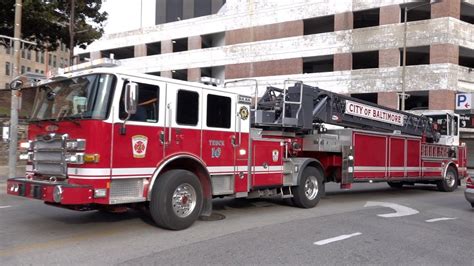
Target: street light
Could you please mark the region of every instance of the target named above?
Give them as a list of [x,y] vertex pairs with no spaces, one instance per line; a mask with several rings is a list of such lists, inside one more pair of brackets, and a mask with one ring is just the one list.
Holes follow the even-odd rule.
[[404,29],[403,48],[403,52],[402,73],[402,92],[400,96],[401,96],[401,110],[405,112],[405,104],[406,96],[408,96],[406,93],[406,60],[407,38],[407,28],[408,26],[407,21],[408,11],[414,9],[427,5],[430,5],[438,3],[444,1],[442,0],[429,0],[431,1],[409,8],[406,5],[404,8]]

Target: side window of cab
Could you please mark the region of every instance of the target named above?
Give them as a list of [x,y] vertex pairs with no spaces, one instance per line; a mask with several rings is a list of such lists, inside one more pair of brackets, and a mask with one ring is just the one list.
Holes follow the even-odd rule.
[[[128,121],[132,121],[154,123],[158,122],[159,100],[159,93],[160,89],[159,86],[143,83],[136,82],[138,85],[138,103],[137,110],[135,114],[131,115]],[[125,111],[124,101],[125,97],[124,96],[125,90],[123,87],[119,110],[119,118],[124,121],[127,117],[127,113]]]

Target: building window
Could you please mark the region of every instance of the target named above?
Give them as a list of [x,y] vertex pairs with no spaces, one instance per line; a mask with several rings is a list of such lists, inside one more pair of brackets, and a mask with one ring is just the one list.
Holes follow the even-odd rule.
[[147,56],[156,55],[162,54],[161,53],[161,42],[157,42],[153,43],[148,43],[146,44]]
[[31,72],[31,67],[27,67],[26,73],[27,72]]
[[207,120],[206,124],[208,127],[223,128],[230,128],[231,122],[231,98],[215,95],[208,94],[207,99]]
[[118,60],[130,58],[134,58],[134,46],[130,46],[126,47],[123,47],[112,49],[101,51],[101,56],[105,58],[110,58],[112,53],[114,55],[113,57]]
[[431,18],[431,6],[429,5],[422,5],[413,9],[413,5],[418,5],[415,3],[409,3],[409,4],[399,6],[401,7],[400,11],[401,11],[400,17],[402,22],[406,21],[405,20],[405,7],[411,8],[407,14],[408,14],[407,18],[407,22],[415,21],[426,20]]
[[378,102],[378,93],[357,93],[355,94],[351,94],[350,96],[354,98],[362,100],[373,103],[377,104]]
[[172,78],[174,79],[186,81],[188,78],[187,69],[182,69],[180,70],[172,70]]
[[44,70],[41,70],[40,73],[43,74],[44,74]]
[[184,38],[180,39],[172,40],[173,50],[173,52],[178,52],[187,51],[188,49],[188,38]]
[[11,67],[10,62],[6,62],[5,65],[5,75],[10,76],[11,74]]
[[35,69],[35,73],[39,73],[39,69]]
[[334,71],[334,56],[332,55],[327,55],[323,56],[309,57],[303,58],[303,73],[313,73],[330,72]]
[[379,52],[377,51],[368,51],[370,52],[365,52],[353,53],[353,64],[352,69],[359,69],[374,68],[378,68],[379,64]]
[[225,44],[225,32],[218,32],[213,34],[203,35],[201,37],[201,45],[202,49],[224,46]]
[[197,17],[209,15],[212,13],[212,8],[211,0],[200,0],[194,2],[194,17]]
[[[420,46],[416,47],[407,47],[406,51],[407,55],[406,60],[406,64],[407,66],[414,65],[420,65],[429,64],[430,62],[430,46]],[[400,66],[404,65],[403,64],[403,49],[400,49]]]
[[429,92],[427,91],[410,91],[406,93],[410,96],[405,100],[405,109],[408,110],[427,110],[429,107]]
[[354,29],[361,28],[370,27],[379,25],[380,10],[381,9],[377,8],[376,9],[372,9],[359,11],[353,13],[353,15]]
[[468,4],[467,1],[461,3],[461,11],[460,18],[461,20],[471,24],[474,24],[474,5]]
[[304,34],[304,35],[308,35],[317,34],[328,32],[333,32],[334,30],[334,15],[330,15],[330,16],[319,17],[308,19],[303,20]]
[[40,63],[44,64],[45,60],[44,59],[44,53],[42,52],[40,52]]
[[21,74],[24,74],[26,70],[25,66],[21,66]]
[[177,97],[177,105],[176,122],[181,125],[195,126],[198,124],[199,104],[199,93],[191,91],[179,90]]
[[9,46],[5,48],[6,50],[6,54],[11,54],[11,47]]
[[470,68],[472,73],[472,69],[474,69],[474,49],[471,49],[460,46],[459,49],[459,65],[462,66]]
[[35,54],[35,62],[39,62],[40,60],[40,51],[36,51]]
[[48,65],[51,66],[52,64],[52,55],[50,54],[48,54]]
[[183,18],[183,0],[166,0],[166,22],[172,22],[176,21],[184,19]]
[[31,60],[32,57],[31,50],[28,49],[26,52],[27,54],[27,59],[30,60]]
[[55,54],[53,57],[53,67],[56,67],[57,65],[57,57]]
[[21,58],[26,58],[26,51],[27,50],[23,49],[21,51]]
[[5,83],[5,89],[9,89],[9,83]]

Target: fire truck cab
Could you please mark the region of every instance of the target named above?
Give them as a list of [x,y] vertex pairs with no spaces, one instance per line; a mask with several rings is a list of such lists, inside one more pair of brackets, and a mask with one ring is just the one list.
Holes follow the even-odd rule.
[[[435,183],[441,191],[455,190],[460,179],[467,175],[465,146],[440,144],[428,121],[417,116],[385,109],[299,83],[283,90],[270,89],[258,100],[230,89],[142,74],[130,73],[118,67],[80,69],[77,65],[75,71],[60,75],[35,85],[37,93],[29,128],[28,141],[21,144],[23,151],[21,158],[28,161],[26,176],[9,179],[7,187],[8,194],[42,200],[47,204],[77,210],[108,210],[115,211],[131,207],[147,207],[155,223],[163,228],[178,230],[189,227],[200,215],[207,216],[212,213],[212,198],[225,196],[239,198],[272,197],[291,198],[296,207],[313,208],[323,195],[325,182],[339,182],[342,188],[350,188],[353,182],[386,182],[396,187],[414,183]],[[343,129],[325,130],[320,123],[343,125]]]

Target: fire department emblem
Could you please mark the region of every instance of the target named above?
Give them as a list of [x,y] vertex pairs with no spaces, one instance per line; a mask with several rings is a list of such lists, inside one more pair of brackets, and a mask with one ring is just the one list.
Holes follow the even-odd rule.
[[239,114],[242,120],[246,120],[247,119],[249,115],[249,111],[248,111],[247,107],[243,106],[240,109]]
[[133,157],[136,158],[144,158],[146,154],[146,151],[148,139],[146,136],[140,135],[136,135],[132,137],[132,143]]
[[277,150],[273,150],[272,153],[272,158],[273,162],[277,162],[278,160],[279,155],[279,151]]

